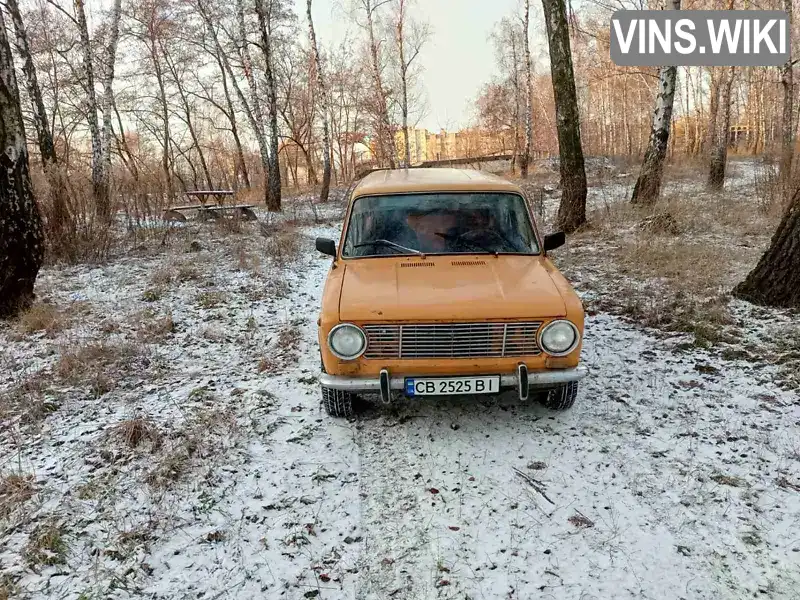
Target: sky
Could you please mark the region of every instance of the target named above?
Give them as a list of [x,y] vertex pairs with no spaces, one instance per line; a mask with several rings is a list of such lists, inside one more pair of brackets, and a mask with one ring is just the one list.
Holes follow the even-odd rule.
[[[413,9],[413,16],[430,24],[431,36],[418,58],[422,68],[421,85],[426,97],[427,110],[418,125],[435,132],[441,128],[456,130],[469,125],[474,115],[475,98],[483,85],[491,80],[496,71],[494,49],[489,37],[495,25],[505,16],[516,14],[520,5],[519,0],[416,0]],[[355,34],[357,29],[343,7],[348,5],[350,0],[313,0],[313,16],[320,45],[330,47],[346,37],[348,30]],[[306,0],[295,0],[297,13],[303,20],[306,13]],[[534,21],[539,17],[533,12],[531,17]]]

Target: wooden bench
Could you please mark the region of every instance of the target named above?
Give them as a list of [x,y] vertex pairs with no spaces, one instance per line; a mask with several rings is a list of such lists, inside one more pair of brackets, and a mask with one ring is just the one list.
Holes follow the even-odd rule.
[[165,210],[163,216],[164,220],[185,222],[187,218],[183,211],[196,211],[198,219],[203,220],[218,219],[230,213],[248,221],[254,221],[258,219],[253,209],[255,205],[244,204],[236,205],[225,205],[225,199],[235,197],[235,192],[228,190],[198,190],[186,192],[186,196],[190,199],[197,199],[201,204],[193,205],[170,207]]

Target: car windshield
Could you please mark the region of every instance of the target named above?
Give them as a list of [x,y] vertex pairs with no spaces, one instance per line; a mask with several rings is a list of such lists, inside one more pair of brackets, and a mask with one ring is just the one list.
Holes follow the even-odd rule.
[[539,254],[539,248],[523,198],[514,193],[428,193],[361,197],[355,201],[352,209],[343,252],[343,257],[363,257],[422,254]]

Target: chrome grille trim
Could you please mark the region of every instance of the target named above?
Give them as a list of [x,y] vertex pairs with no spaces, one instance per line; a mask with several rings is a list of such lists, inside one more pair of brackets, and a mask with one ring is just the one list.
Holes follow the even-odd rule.
[[538,333],[543,324],[541,321],[528,322],[486,322],[472,323],[390,324],[368,325],[362,326],[368,337],[368,347],[364,357],[368,359],[381,359],[466,358],[498,358],[541,355],[538,343]]

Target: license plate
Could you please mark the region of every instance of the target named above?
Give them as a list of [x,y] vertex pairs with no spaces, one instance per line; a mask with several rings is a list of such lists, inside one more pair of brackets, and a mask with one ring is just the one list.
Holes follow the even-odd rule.
[[485,376],[480,377],[438,378],[408,378],[405,382],[406,394],[410,396],[425,396],[471,394],[495,394],[500,392],[500,376]]

